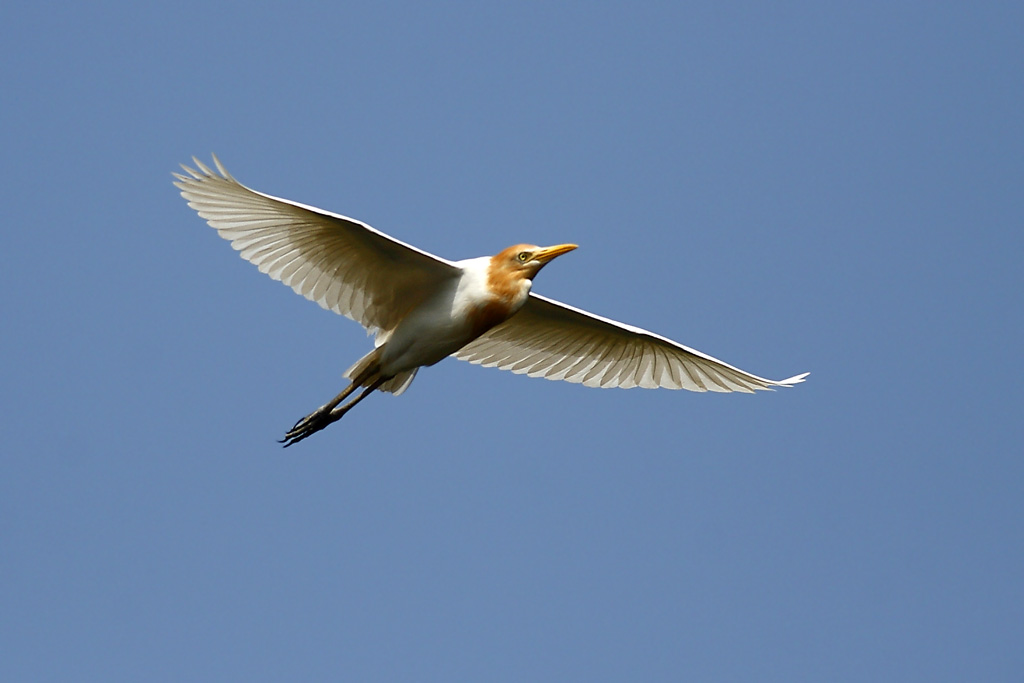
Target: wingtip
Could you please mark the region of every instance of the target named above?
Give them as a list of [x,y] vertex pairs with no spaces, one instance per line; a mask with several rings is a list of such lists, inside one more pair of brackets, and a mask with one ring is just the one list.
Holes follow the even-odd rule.
[[[179,164],[182,169],[190,176],[194,179],[201,180],[205,177],[221,177],[230,180],[235,180],[224,166],[216,154],[211,154],[213,164],[217,171],[215,171],[193,154],[192,161],[195,167],[191,167],[185,164]],[[183,180],[189,180],[177,173],[171,173],[176,177]]]
[[780,386],[792,386],[804,382],[806,377],[808,377],[810,373],[806,372],[801,374],[800,374],[778,382],[776,384]]

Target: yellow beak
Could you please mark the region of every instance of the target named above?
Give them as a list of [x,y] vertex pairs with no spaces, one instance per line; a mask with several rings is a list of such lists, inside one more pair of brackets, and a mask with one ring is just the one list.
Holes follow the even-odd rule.
[[572,244],[562,244],[539,249],[533,254],[533,259],[545,264],[556,257],[576,249],[578,245]]

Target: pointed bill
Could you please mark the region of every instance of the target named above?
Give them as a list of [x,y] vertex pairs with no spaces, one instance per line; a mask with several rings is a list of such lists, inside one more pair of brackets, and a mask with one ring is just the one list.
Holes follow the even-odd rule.
[[544,265],[556,257],[576,249],[578,245],[572,244],[563,244],[542,248],[536,251],[533,256],[533,259],[539,261]]

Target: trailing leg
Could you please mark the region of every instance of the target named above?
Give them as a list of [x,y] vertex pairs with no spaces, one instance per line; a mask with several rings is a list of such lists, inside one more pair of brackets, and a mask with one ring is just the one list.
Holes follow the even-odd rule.
[[348,403],[339,407],[340,403],[350,396],[360,384],[354,381],[343,391],[331,401],[296,423],[280,442],[286,447],[294,444],[323,429],[339,419],[354,406],[379,387],[390,378],[379,377],[365,387],[359,395]]

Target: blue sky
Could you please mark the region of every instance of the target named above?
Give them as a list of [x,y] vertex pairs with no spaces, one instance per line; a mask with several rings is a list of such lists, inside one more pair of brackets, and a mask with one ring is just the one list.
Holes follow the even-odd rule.
[[[104,3],[62,8],[8,2],[0,12],[5,283],[0,299],[4,442],[0,469],[0,677],[4,680],[664,680],[743,681],[1016,680],[1024,666],[1024,371],[1024,186],[1024,12],[1019,3],[529,3],[492,6],[481,3]],[[423,372],[404,396],[374,396],[328,430],[284,452],[275,439],[345,385],[340,374],[370,346],[357,324],[326,312],[245,264],[179,197],[169,175],[182,162],[214,152],[250,187],[359,218],[403,240],[452,259],[491,254],[514,242],[581,244],[538,277],[535,291],[658,332],[767,378],[812,372],[803,386],[758,396],[585,389],[447,361]]]

